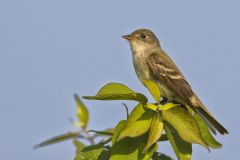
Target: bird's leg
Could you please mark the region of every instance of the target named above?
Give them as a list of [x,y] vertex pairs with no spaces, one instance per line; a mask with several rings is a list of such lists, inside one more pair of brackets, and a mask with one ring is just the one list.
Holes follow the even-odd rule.
[[170,101],[169,102],[179,105],[179,107],[181,107],[185,109],[187,109],[184,104],[178,102],[174,99],[173,99]]
[[184,107],[184,105],[178,102],[173,98],[172,99],[168,99],[164,97],[162,97],[162,101],[161,99],[160,104],[164,105],[168,103],[171,103],[178,104],[183,107]]

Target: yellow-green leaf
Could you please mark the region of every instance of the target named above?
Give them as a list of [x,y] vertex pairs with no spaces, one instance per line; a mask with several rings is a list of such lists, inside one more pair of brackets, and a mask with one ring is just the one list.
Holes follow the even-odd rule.
[[143,160],[150,160],[153,155],[156,150],[157,152],[158,146],[158,144],[156,143],[150,147],[145,153],[144,158],[143,156]]
[[100,143],[96,145],[92,145],[82,148],[80,152],[78,152],[74,159],[75,160],[98,160],[99,156],[100,157],[104,150],[104,144],[102,143]]
[[132,112],[129,117],[127,121],[127,123],[123,130],[121,131],[119,135],[118,140],[120,140],[126,137],[137,137],[142,135],[147,132],[150,128],[150,127],[152,120],[153,116],[155,112],[152,111],[148,109],[144,108],[142,104],[139,104]]
[[113,134],[113,130],[115,129],[111,128],[109,129],[104,130],[102,131],[90,130],[87,132],[93,132],[96,133],[92,136],[95,138],[95,137],[104,136],[112,136]]
[[113,144],[112,149],[111,160],[142,160],[144,156],[143,151],[144,142],[146,141],[146,135],[143,135],[143,136],[132,138],[125,138],[121,140],[117,141]]
[[100,89],[96,96],[83,96],[84,99],[88,99],[103,100],[132,100],[140,102],[146,104],[148,100],[147,99],[143,94],[139,93],[137,93],[132,90],[126,86],[122,84],[118,83],[109,83]]
[[74,98],[77,105],[77,114],[79,121],[80,127],[85,128],[87,127],[89,119],[89,113],[86,106],[84,104],[81,100],[77,94],[74,94]]
[[146,108],[147,108],[151,110],[156,111],[158,108],[158,106],[154,104],[150,103],[149,102],[146,106],[145,104]]
[[156,102],[160,102],[161,96],[159,88],[155,81],[149,80],[144,80],[144,84],[147,88],[155,100]]
[[200,128],[201,134],[203,138],[208,145],[209,147],[214,148],[221,148],[222,146],[223,145],[216,140],[215,139],[212,135],[208,128],[208,126],[206,124],[198,114],[194,113],[193,116],[197,122]]
[[127,138],[120,141],[118,141],[113,145],[112,149],[112,153],[111,160],[138,160],[139,149],[138,146],[138,141],[135,139],[131,138]]
[[174,108],[164,111],[162,111],[163,118],[169,123],[173,126],[174,129],[176,129],[181,138],[186,141],[190,143],[193,143],[200,144],[206,148],[208,148],[208,146],[204,140],[203,139],[201,134],[200,129],[197,122],[196,121],[188,111],[187,109],[180,107],[174,107]]
[[111,152],[111,148],[107,148],[107,150],[105,147],[105,149],[101,154],[97,160],[110,160]]
[[153,118],[149,132],[149,134],[148,138],[147,143],[144,150],[145,150],[145,151],[149,149],[149,147],[150,147],[160,139],[163,129],[163,123],[161,117],[160,117],[158,112],[156,112]]
[[80,132],[71,132],[67,133],[54,137],[44,141],[39,144],[33,147],[36,148],[43,147],[49,145],[57,143],[71,139],[77,138],[81,137]]
[[179,104],[170,103],[166,103],[168,104],[160,105],[158,106],[158,110],[163,111],[165,111],[175,107],[180,106]]
[[76,149],[76,152],[75,153],[77,154],[81,152],[81,151],[85,146],[86,145],[81,142],[77,140],[73,140],[73,143]]
[[217,141],[213,136],[210,131],[207,125],[201,117],[188,106],[186,106],[189,111],[193,116],[198,124],[201,132],[201,134],[204,140],[208,145],[211,148],[221,148],[222,146],[222,144]]
[[145,109],[143,105],[140,103],[136,105],[136,106],[132,111],[129,116],[127,122],[128,120],[128,123],[134,122],[135,121],[141,117],[143,113],[144,114],[145,113],[147,109]]
[[104,146],[111,141],[111,138],[110,138],[106,140],[97,144],[92,145],[88,146],[85,147],[80,150],[80,152],[78,152],[74,159],[75,160],[107,160],[103,158],[109,157],[107,156],[109,155],[110,157],[109,149]]
[[167,135],[171,145],[173,149],[176,156],[177,156],[178,160],[191,160],[192,148],[192,144],[185,141],[181,138],[177,132],[177,131],[172,128],[166,123],[164,125],[164,129]]
[[126,126],[127,120],[121,120],[117,125],[114,130],[112,138],[112,144],[114,144],[118,137],[123,128]]

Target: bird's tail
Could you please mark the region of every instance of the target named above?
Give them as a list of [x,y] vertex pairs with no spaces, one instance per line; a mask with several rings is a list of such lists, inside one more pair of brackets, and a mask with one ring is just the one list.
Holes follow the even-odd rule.
[[224,135],[222,134],[228,134],[227,128],[226,130],[214,117],[207,109],[204,105],[196,95],[195,95],[193,96],[192,96],[189,102],[188,102],[191,108],[198,113],[208,126],[215,135],[216,133],[216,129],[220,134]]
[[209,127],[214,134],[216,134],[215,128],[220,134],[224,135],[222,134],[228,134],[228,133],[227,129],[222,126],[209,112],[209,110],[208,112],[204,106],[204,108],[202,107],[196,107],[195,109],[196,111],[202,118]]

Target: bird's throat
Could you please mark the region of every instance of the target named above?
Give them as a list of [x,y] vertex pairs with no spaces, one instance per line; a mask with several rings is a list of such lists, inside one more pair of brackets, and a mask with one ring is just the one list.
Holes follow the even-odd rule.
[[130,43],[131,49],[133,54],[141,54],[145,52],[147,48],[145,48],[147,47],[138,42],[133,41],[133,42]]

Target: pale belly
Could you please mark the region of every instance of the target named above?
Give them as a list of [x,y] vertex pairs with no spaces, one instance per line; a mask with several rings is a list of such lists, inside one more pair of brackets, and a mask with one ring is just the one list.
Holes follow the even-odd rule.
[[139,79],[143,84],[144,86],[144,80],[152,80],[156,82],[160,90],[161,94],[161,96],[166,98],[170,100],[171,100],[175,97],[173,93],[162,83],[158,80],[156,76],[154,76],[147,61],[147,59],[141,57],[141,59],[140,59],[136,56],[133,57],[134,68],[137,75]]

